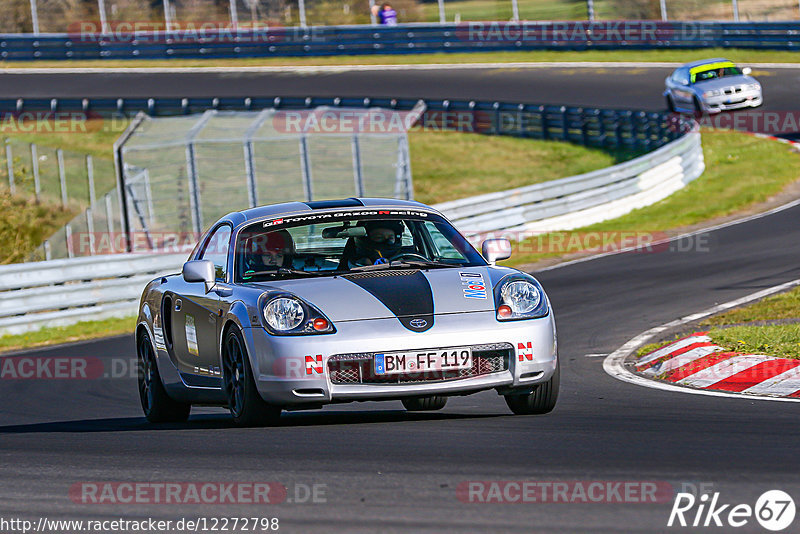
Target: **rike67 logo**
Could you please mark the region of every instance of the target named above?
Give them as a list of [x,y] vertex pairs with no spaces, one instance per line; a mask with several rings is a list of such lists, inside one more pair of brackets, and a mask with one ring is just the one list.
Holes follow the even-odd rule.
[[754,506],[742,503],[738,504],[723,503],[720,499],[720,493],[716,492],[711,495],[704,493],[697,497],[690,493],[678,493],[672,507],[667,526],[696,527],[726,527],[739,528],[749,524],[754,517],[760,526],[770,531],[782,531],[786,529],[793,523],[796,512],[795,504],[791,496],[780,490],[771,490],[762,494],[756,501]]

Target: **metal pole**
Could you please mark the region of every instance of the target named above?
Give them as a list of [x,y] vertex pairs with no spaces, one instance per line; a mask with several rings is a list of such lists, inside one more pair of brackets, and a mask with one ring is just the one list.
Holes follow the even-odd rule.
[[202,231],[202,219],[201,215],[200,202],[197,178],[196,157],[194,147],[194,143],[191,142],[186,145],[186,155],[187,173],[190,201],[190,206],[193,230],[199,237]]
[[131,251],[131,230],[127,208],[127,202],[125,188],[125,166],[123,154],[123,147],[138,127],[144,120],[146,116],[143,112],[139,112],[131,122],[120,137],[115,141],[113,146],[115,171],[117,179],[117,191],[120,214],[121,231],[126,235],[126,251]]
[[374,10],[375,4],[375,0],[369,0],[370,18],[371,23],[372,25],[376,25],[377,23],[377,19]]
[[163,0],[163,5],[165,25],[167,31],[170,31],[172,27],[172,19],[171,8],[169,0]]
[[85,213],[87,225],[87,229],[89,236],[89,250],[91,256],[95,255],[94,237],[94,227],[92,209],[91,207],[85,210]]
[[34,178],[34,188],[35,198],[38,203],[40,196],[40,181],[39,170],[38,153],[37,146],[33,142],[30,146],[31,155],[32,167]]
[[236,4],[236,0],[230,0],[229,4],[230,6],[229,10],[230,12],[230,23],[234,29],[238,28],[238,13]]
[[52,255],[51,246],[49,240],[45,240],[43,244],[43,246],[45,257],[45,261],[49,261],[52,259]]
[[93,171],[93,161],[91,155],[87,155],[86,158],[87,175],[89,192],[89,202],[91,207],[94,208],[95,204],[95,187]]
[[305,195],[305,200],[309,201],[313,200],[313,186],[310,162],[307,143],[307,137],[304,133],[300,139],[300,147],[301,169]]
[[64,162],[63,155],[63,150],[57,149],[56,153],[57,155],[58,168],[60,185],[61,189],[61,195],[62,205],[65,209],[68,204],[67,186],[66,179]]
[[72,229],[69,223],[65,227],[65,236],[68,258],[74,258],[74,252],[72,240]]
[[735,22],[739,22],[739,11],[738,4],[737,0],[732,0],[733,16],[734,23]]
[[101,32],[106,35],[109,31],[107,20],[105,5],[105,0],[98,0],[98,6],[99,14],[101,25]]
[[148,218],[150,225],[151,230],[154,225],[154,211],[152,193],[149,175],[149,171],[146,167],[143,172],[144,172],[145,195],[148,211]]
[[37,0],[30,0],[31,12],[31,17],[33,29],[33,33],[36,35],[39,35],[39,24],[38,17]]
[[352,148],[352,153],[354,177],[356,197],[361,197],[365,196],[364,186],[362,165],[360,151],[359,137],[357,133],[353,135],[351,144]]
[[660,0],[660,4],[661,16],[662,21],[666,21],[668,20],[666,4],[666,0]]
[[438,0],[439,22],[441,24],[445,24],[446,22],[445,13],[444,0]]
[[305,1],[303,0],[298,0],[299,13],[300,21],[300,26],[304,28],[307,26],[306,19]]
[[590,21],[594,21],[595,19],[594,3],[593,0],[587,0],[587,8],[588,20]]
[[245,168],[247,177],[248,191],[248,201],[251,208],[257,206],[257,193],[255,177],[254,159],[252,141],[249,140],[244,143],[244,150]]
[[[110,237],[112,237],[114,232],[113,217],[113,211],[111,197],[111,193],[105,195],[105,205],[107,221],[107,227]],[[116,241],[112,240],[112,244]]]
[[7,167],[9,187],[10,192],[12,195],[15,194],[15,183],[13,163],[13,157],[11,144],[9,139],[5,139],[5,148],[7,163]]
[[519,21],[519,17],[518,0],[512,0],[512,20],[515,22]]

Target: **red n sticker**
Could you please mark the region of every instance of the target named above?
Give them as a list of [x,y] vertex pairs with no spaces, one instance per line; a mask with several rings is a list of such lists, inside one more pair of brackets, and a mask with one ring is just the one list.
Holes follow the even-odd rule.
[[322,355],[317,355],[315,356],[305,356],[306,375],[319,374],[323,374],[322,359]]
[[527,343],[518,343],[517,348],[519,362],[526,361],[533,361],[533,355],[532,342],[528,341]]

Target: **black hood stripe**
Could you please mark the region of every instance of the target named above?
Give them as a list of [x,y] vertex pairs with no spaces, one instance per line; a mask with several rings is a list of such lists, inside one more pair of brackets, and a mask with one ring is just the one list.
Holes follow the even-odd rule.
[[434,322],[434,301],[431,287],[427,279],[421,271],[409,271],[405,270],[396,272],[378,271],[372,271],[342,276],[347,280],[357,285],[371,294],[389,309],[407,329],[416,332],[423,332],[431,328]]

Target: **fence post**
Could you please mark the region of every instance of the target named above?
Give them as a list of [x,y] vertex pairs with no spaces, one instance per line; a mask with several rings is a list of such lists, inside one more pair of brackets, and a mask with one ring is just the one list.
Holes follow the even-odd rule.
[[68,258],[73,258],[74,254],[72,238],[72,229],[69,223],[65,227],[65,236]]
[[166,31],[170,31],[172,26],[171,13],[171,8],[169,0],[163,0],[164,19],[165,21]]
[[7,162],[7,167],[9,187],[10,192],[12,195],[15,194],[15,180],[14,175],[13,156],[11,144],[9,139],[5,139],[5,150]]
[[107,229],[111,238],[114,232],[113,217],[113,210],[112,206],[111,193],[105,195],[105,204],[107,223]]
[[52,259],[52,255],[51,246],[49,240],[45,240],[43,244],[44,253],[45,261],[49,261]]
[[519,17],[518,0],[511,0],[512,2],[512,21],[517,22],[520,20]]
[[313,185],[311,168],[307,143],[307,136],[303,133],[300,138],[300,147],[301,169],[305,195],[305,200],[309,201],[313,200]]
[[91,155],[87,155],[86,158],[87,175],[89,194],[89,201],[90,207],[94,208],[95,204],[95,188],[93,168],[93,160]]
[[735,22],[739,22],[739,11],[738,4],[737,0],[732,0],[733,16],[733,21]]
[[94,237],[95,239],[94,231],[93,212],[91,207],[85,209],[85,214],[87,225],[88,238],[89,246],[89,252],[91,256],[95,255]]
[[236,0],[230,0],[229,5],[231,26],[235,29],[238,29],[238,13],[236,4]]
[[30,0],[31,11],[31,15],[33,31],[34,35],[39,35],[39,24],[38,17],[37,0]]
[[375,5],[375,0],[369,0],[370,17],[371,25],[376,25],[377,23],[376,17],[374,9]]
[[65,169],[62,149],[57,149],[56,153],[57,155],[58,170],[61,192],[62,207],[66,208],[68,204],[67,184],[66,182]]
[[668,20],[666,4],[666,0],[660,0],[660,7],[661,17],[662,21],[666,21]]
[[439,22],[441,24],[445,24],[446,22],[445,11],[444,0],[438,0]]
[[351,142],[353,167],[356,197],[361,197],[365,196],[363,176],[360,148],[359,137],[357,133],[354,133]]
[[150,181],[149,176],[149,171],[146,167],[143,172],[144,173],[145,197],[147,205],[148,213],[148,218],[151,231],[154,224],[154,211],[152,193]]
[[30,148],[31,155],[32,167],[34,178],[34,188],[35,198],[38,203],[40,199],[40,179],[39,172],[38,151],[36,143],[31,143]]
[[196,164],[196,157],[193,142],[189,142],[186,146],[186,156],[187,172],[190,206],[193,231],[199,236],[202,231],[200,201],[198,187],[198,180]]
[[587,0],[587,12],[588,20],[592,23],[595,19],[594,3],[593,0]]
[[98,0],[98,8],[101,26],[101,33],[106,35],[109,31],[105,6],[105,0]]
[[300,26],[304,28],[307,26],[306,15],[305,5],[305,1],[303,0],[298,0],[299,16],[300,22]]

